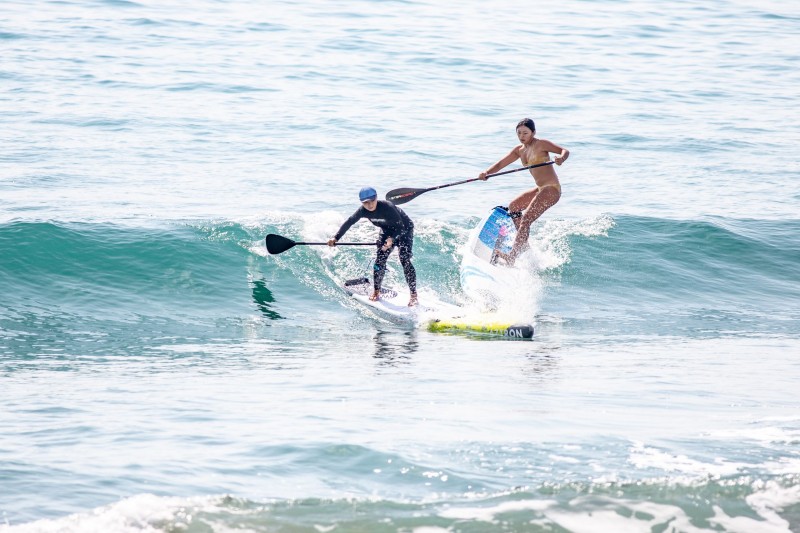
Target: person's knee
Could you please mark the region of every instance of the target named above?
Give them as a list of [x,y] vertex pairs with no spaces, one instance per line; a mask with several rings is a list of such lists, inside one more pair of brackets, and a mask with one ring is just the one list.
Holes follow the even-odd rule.
[[530,225],[530,223],[537,219],[541,214],[537,208],[536,204],[529,207],[529,208],[522,212],[522,216],[519,217],[520,224],[526,225]]
[[373,267],[375,271],[379,271],[385,269],[386,262],[387,262],[385,257],[383,258],[379,258],[374,262]]
[[509,205],[507,212],[513,217],[512,213],[517,213],[521,212],[528,207],[529,203],[520,202],[512,201]]

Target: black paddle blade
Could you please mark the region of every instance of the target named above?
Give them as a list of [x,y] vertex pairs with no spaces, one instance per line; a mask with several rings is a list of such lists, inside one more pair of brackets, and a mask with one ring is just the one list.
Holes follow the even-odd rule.
[[275,234],[268,234],[265,239],[267,251],[274,256],[290,249],[296,245],[296,242],[285,237]]
[[423,193],[428,191],[430,189],[406,188],[399,188],[389,191],[386,195],[386,200],[396,205],[407,203]]

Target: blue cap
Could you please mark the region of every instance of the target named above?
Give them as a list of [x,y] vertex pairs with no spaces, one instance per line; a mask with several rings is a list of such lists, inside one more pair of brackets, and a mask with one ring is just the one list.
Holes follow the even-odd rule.
[[359,193],[359,198],[361,202],[372,199],[377,198],[377,193],[375,189],[371,187],[367,186],[362,188]]

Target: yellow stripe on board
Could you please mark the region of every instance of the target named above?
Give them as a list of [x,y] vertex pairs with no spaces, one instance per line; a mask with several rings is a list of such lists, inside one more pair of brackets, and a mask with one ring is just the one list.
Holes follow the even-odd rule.
[[531,338],[533,335],[533,326],[526,324],[493,323],[481,324],[470,324],[461,322],[443,321],[433,321],[428,324],[428,331],[435,332],[464,332],[488,334],[514,338]]

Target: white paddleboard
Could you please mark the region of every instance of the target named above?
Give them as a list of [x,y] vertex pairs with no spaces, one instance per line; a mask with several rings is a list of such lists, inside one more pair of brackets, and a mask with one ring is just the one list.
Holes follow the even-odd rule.
[[373,301],[368,298],[373,292],[372,282],[365,277],[345,282],[342,287],[354,300],[382,318],[393,322],[417,327],[427,325],[428,331],[435,332],[488,334],[508,338],[530,339],[533,335],[533,326],[528,324],[500,323],[492,316],[469,313],[464,308],[440,301],[432,295],[420,295],[420,303],[412,307],[408,307],[409,293],[382,287],[380,300]]
[[469,298],[490,308],[496,306],[498,296],[506,292],[509,273],[513,269],[504,265],[496,260],[497,251],[508,254],[511,250],[516,236],[516,228],[505,207],[498,206],[491,211],[471,233],[465,248],[460,269],[460,277],[462,289]]
[[382,317],[397,322],[408,322],[412,323],[417,321],[417,317],[422,307],[420,305],[409,307],[408,304],[410,296],[408,292],[402,293],[390,288],[382,288],[380,298],[375,301],[369,299],[373,291],[372,282],[366,278],[346,281],[343,285],[343,289],[359,303],[367,307]]
[[344,282],[342,286],[345,291],[352,296],[355,301],[368,308],[381,317],[396,322],[414,324],[440,319],[457,317],[463,315],[463,309],[457,306],[440,301],[432,295],[418,292],[419,304],[409,307],[408,304],[410,297],[408,290],[397,290],[390,288],[382,288],[380,298],[375,301],[369,299],[373,291],[372,281],[365,277]]
[[[525,296],[527,273],[517,267],[510,267],[497,257],[499,251],[504,254],[510,253],[517,234],[516,228],[506,208],[499,206],[494,208],[471,233],[463,252],[462,262],[460,268],[460,279],[465,295],[484,311],[480,318],[467,321],[442,321],[434,327],[444,330],[476,330],[491,333],[498,333],[507,337],[518,338],[532,338],[534,330],[534,325],[511,318],[520,312],[518,304]],[[508,319],[513,319],[512,323],[508,325]]]

